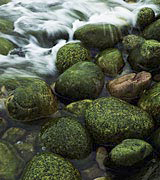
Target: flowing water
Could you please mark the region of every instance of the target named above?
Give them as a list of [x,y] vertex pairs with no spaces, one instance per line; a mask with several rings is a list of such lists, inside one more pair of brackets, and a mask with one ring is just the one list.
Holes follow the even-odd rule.
[[[48,0],[12,0],[10,3],[0,6],[0,18],[11,20],[14,24],[14,33],[11,35],[0,33],[0,37],[5,37],[17,45],[17,53],[12,52],[6,56],[0,55],[0,76],[38,76],[45,79],[47,81],[53,81],[57,75],[57,71],[55,66],[56,54],[60,47],[71,41],[73,42],[73,35],[75,30],[85,24],[94,23],[107,23],[117,25],[123,25],[130,24],[133,28],[136,24],[137,14],[142,7],[151,7],[157,15],[160,11],[157,6],[153,4],[150,0],[140,0],[135,3],[129,3],[122,0]],[[59,34],[64,38],[58,40]]]

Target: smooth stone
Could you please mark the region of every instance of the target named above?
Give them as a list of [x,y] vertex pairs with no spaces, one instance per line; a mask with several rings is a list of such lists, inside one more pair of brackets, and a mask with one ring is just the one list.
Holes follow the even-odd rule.
[[104,164],[104,161],[108,156],[109,155],[105,147],[98,147],[96,153],[96,161],[98,165],[101,170],[105,170],[106,168]]

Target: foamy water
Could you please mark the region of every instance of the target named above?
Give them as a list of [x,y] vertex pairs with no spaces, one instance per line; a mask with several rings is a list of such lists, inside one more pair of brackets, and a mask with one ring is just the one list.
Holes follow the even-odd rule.
[[[42,76],[49,75],[54,76],[56,72],[55,62],[56,56],[58,49],[67,43],[73,40],[73,34],[76,29],[86,24],[93,23],[106,23],[118,25],[129,24],[134,27],[136,23],[137,14],[141,8],[146,7],[150,7],[154,10],[157,15],[159,9],[148,0],[144,1],[139,1],[136,3],[128,3],[122,0],[77,0],[79,1],[71,0],[13,0],[10,3],[0,6],[0,16],[3,18],[8,19],[14,22],[14,31],[20,34],[22,36],[7,35],[0,32],[0,36],[8,39],[13,42],[20,47],[25,54],[25,57],[20,57],[17,55],[10,55],[6,56],[0,55],[0,74],[6,76],[12,76],[16,75],[23,76]],[[63,34],[63,32],[67,32],[69,36],[69,41],[62,39],[53,44],[48,45],[46,40],[40,37],[34,36],[32,35],[34,31],[45,32],[48,38],[51,39],[60,32]]]

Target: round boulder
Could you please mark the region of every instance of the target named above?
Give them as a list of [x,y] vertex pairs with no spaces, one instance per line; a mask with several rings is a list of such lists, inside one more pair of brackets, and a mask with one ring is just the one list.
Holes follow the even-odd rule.
[[110,97],[106,98],[100,98],[93,101],[86,110],[85,116],[86,128],[87,128],[94,139],[96,143],[100,144],[103,143],[103,144],[110,143],[118,143],[127,138],[144,138],[149,135],[152,131],[154,127],[154,122],[147,112],[144,111],[139,108],[128,103],[124,101],[114,97]]

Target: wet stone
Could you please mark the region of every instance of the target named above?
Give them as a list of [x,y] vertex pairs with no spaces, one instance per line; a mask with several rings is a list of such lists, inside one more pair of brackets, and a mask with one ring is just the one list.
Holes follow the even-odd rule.
[[98,165],[101,170],[105,170],[106,169],[104,163],[104,161],[108,156],[109,155],[105,147],[98,147],[97,151],[96,152],[96,161]]
[[9,180],[11,179],[14,180],[18,179],[16,177],[22,172],[24,164],[24,162],[18,154],[15,148],[10,144],[4,141],[0,141],[0,172],[0,179]]
[[135,74],[137,73],[133,73],[127,74],[118,78],[112,80],[107,83],[106,86],[107,90],[109,91],[112,96],[128,101],[133,99],[136,98],[140,97],[140,96],[143,92],[146,89],[150,86],[151,82],[151,77],[152,77],[150,73],[143,71],[142,72]]
[[4,132],[7,127],[7,123],[5,119],[1,118],[0,119],[0,135]]
[[142,161],[143,160],[148,156],[150,155],[153,150],[152,146],[148,143],[142,140],[138,139],[126,139],[116,146],[111,150],[110,155],[111,160],[115,165],[120,166],[132,166],[137,163]]
[[99,54],[96,57],[96,64],[101,68],[104,73],[105,74],[109,76],[115,76],[121,72],[124,65],[124,61],[122,55],[122,54],[118,49],[114,48],[110,49],[107,49],[103,51]]
[[7,129],[4,134],[3,133],[2,139],[9,142],[13,144],[14,143],[15,143],[24,137],[27,131],[24,129],[16,127],[10,127],[12,128]]

